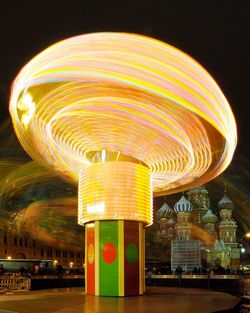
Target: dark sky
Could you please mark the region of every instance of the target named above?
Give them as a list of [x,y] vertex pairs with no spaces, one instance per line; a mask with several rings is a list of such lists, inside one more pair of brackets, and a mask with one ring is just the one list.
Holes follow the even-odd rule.
[[206,0],[144,1],[137,0],[131,1],[124,1],[120,0],[112,1],[83,0],[79,1],[58,0],[30,1],[23,1],[5,1],[5,6],[0,8],[0,97],[1,120],[8,115],[8,99],[11,82],[23,65],[39,52],[56,41],[75,35],[99,31],[119,31],[134,32],[152,36],[169,43],[185,51],[199,61],[212,75],[219,84],[229,101],[236,116],[238,127],[240,145],[249,145],[248,139],[249,129],[249,102],[250,90],[249,86],[250,58],[250,1],[211,1]]

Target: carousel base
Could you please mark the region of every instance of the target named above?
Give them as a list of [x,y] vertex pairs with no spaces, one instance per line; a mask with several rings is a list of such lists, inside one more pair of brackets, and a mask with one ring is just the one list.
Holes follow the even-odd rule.
[[85,225],[85,269],[86,293],[99,296],[120,296],[143,295],[145,286],[144,261],[144,226],[142,222],[128,221],[112,221],[96,221]]

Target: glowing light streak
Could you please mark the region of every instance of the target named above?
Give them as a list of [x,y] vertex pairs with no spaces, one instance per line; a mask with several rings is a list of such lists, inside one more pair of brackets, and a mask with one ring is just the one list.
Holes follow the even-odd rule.
[[152,211],[152,189],[150,172],[148,168],[140,164],[129,162],[121,162],[110,161],[108,162],[98,162],[82,171],[79,176],[78,199],[78,223],[82,225],[91,221],[116,219],[117,220],[134,220],[142,222],[146,224],[151,224],[153,220]]
[[30,94],[28,93],[26,93],[23,97],[23,99],[19,102],[18,107],[18,109],[22,111],[21,121],[26,127],[27,125],[31,119],[34,113],[35,109],[35,103],[34,103],[32,98]]
[[87,213],[89,214],[93,214],[104,213],[105,211],[105,203],[102,201],[101,201],[97,203],[87,204]]
[[50,47],[38,55],[22,69],[13,84],[10,105],[10,110],[17,135],[26,151],[36,160],[50,168],[68,180],[78,183],[80,173],[92,164],[87,154],[92,151],[100,151],[100,161],[106,163],[109,152],[115,153],[118,162],[120,155],[132,157],[146,165],[150,170],[154,195],[160,195],[179,191],[205,183],[224,171],[231,161],[236,146],[237,138],[235,120],[227,100],[214,80],[197,62],[181,51],[157,40],[139,35],[120,33],[96,33],[69,38]]

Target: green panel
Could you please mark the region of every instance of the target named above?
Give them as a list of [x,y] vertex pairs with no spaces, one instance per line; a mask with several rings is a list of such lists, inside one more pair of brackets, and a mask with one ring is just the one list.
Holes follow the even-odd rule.
[[119,296],[119,288],[118,281],[119,283],[118,254],[118,221],[100,221],[100,233],[99,231],[100,239],[99,237],[100,243],[100,255],[100,281],[99,279],[100,287],[100,296]]
[[137,262],[138,260],[138,248],[135,244],[131,242],[131,243],[128,244],[126,250],[126,257],[129,264],[133,264]]

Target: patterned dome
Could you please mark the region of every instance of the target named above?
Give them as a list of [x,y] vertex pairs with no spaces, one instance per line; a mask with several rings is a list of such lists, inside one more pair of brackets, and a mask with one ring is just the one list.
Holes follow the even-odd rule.
[[176,213],[183,212],[191,212],[192,210],[192,206],[191,202],[186,199],[184,195],[183,194],[181,198],[174,206],[174,210]]
[[174,225],[176,223],[174,219],[172,217],[168,220],[167,225],[169,226]]
[[206,214],[202,217],[202,223],[205,224],[212,223],[214,224],[218,222],[218,217],[214,214],[213,213],[211,210],[212,209],[209,209]]
[[161,208],[157,211],[157,219],[160,220],[162,218],[167,218],[167,219],[171,217],[173,213],[173,211],[165,201]]
[[233,204],[232,200],[228,197],[226,193],[225,193],[221,200],[219,201],[218,205],[218,209],[228,209],[233,210],[234,205]]

